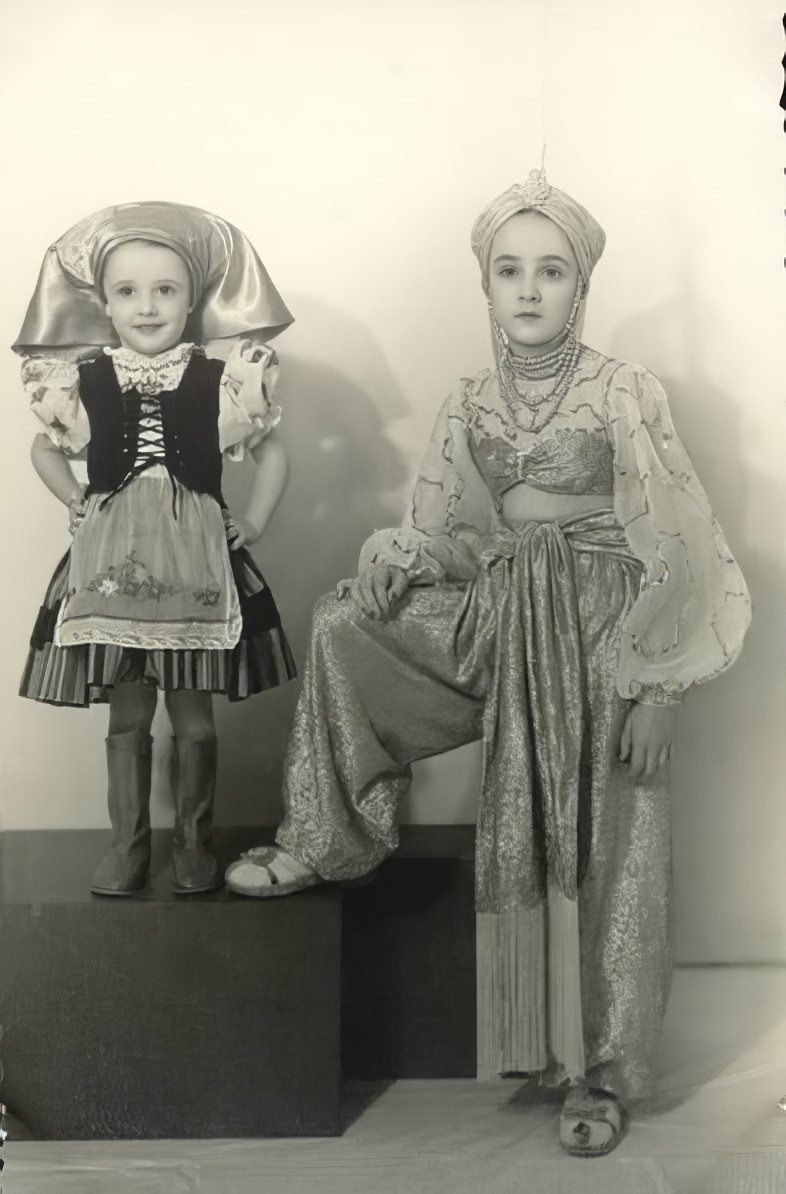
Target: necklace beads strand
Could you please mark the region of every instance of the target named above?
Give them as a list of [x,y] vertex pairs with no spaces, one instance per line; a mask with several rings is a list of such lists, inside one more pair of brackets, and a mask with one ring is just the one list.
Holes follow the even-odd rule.
[[[559,349],[543,357],[517,358],[508,353],[498,362],[497,374],[501,394],[512,418],[522,430],[531,430],[533,419],[540,407],[548,406],[554,414],[570,387],[577,367],[580,353],[580,345],[572,335]],[[518,384],[519,378],[523,381],[544,380],[549,377],[556,377],[556,384],[551,394],[542,393],[538,390],[520,391]],[[527,422],[522,422],[521,416],[525,409],[529,417]]]
[[[572,308],[565,326],[565,334],[561,343],[549,353],[524,357],[514,356],[510,349],[509,341],[499,325],[490,302],[490,309],[494,331],[500,348],[497,371],[499,387],[506,405],[513,419],[522,430],[530,430],[537,411],[548,403],[553,415],[572,383],[580,353],[580,345],[576,337],[576,324],[583,288],[583,280],[579,277]],[[556,379],[554,391],[549,395],[536,389],[521,390],[520,383],[546,380],[552,377]],[[522,407],[526,407],[530,417],[530,426],[526,428],[519,418]]]
[[511,353],[509,357],[512,372],[518,377],[522,377],[528,380],[540,380],[555,376],[559,371],[568,347],[567,341],[563,341],[559,347],[544,355],[524,357],[515,356]]

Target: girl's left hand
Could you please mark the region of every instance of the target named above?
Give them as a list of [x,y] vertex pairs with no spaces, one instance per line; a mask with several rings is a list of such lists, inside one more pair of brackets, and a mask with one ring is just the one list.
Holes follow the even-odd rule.
[[619,757],[621,762],[629,762],[631,778],[637,779],[650,777],[671,758],[676,728],[678,706],[654,706],[634,702],[627,715],[622,732]]
[[233,516],[227,524],[227,540],[230,551],[237,551],[242,547],[254,544],[261,535],[242,519]]
[[83,492],[78,493],[68,503],[69,527],[69,533],[74,536],[84,520],[86,513],[86,503]]

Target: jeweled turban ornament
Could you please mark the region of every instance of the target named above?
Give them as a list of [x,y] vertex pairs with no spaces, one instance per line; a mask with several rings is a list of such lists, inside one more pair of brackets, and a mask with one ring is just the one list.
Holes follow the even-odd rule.
[[532,169],[529,174],[527,181],[522,184],[516,184],[510,189],[518,192],[524,201],[536,206],[547,201],[553,189],[546,179],[545,170]]

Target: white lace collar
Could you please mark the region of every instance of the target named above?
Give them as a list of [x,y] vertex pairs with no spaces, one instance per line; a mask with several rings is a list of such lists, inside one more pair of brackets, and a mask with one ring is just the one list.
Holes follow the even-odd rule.
[[155,396],[164,391],[171,391],[178,387],[193,353],[200,350],[192,343],[181,343],[170,349],[154,356],[149,356],[124,347],[114,348],[105,347],[103,351],[111,357],[120,388],[124,392],[134,388],[140,395]]

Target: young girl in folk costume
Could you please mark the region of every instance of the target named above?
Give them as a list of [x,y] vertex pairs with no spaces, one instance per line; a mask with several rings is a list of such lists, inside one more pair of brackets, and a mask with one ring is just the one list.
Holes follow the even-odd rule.
[[562,1146],[578,1156],[609,1152],[627,1130],[626,1100],[647,1096],[670,976],[670,891],[669,762],[678,704],[685,690],[716,675],[734,661],[750,618],[747,590],[671,421],[662,386],[645,368],[609,358],[579,343],[587,289],[606,237],[590,213],[536,172],[491,202],[475,223],[472,240],[490,310],[496,366],[460,383],[439,414],[403,529],[376,533],[363,548],[358,578],[319,603],[285,771],[287,814],[278,834],[279,850],[252,850],[228,869],[231,888],[255,896],[284,894],[323,880],[348,880],[373,870],[397,845],[396,807],[410,780],[410,762],[483,737],[485,765],[477,834],[478,1075],[540,1073],[544,1082],[567,1087],[559,1128]]
[[[217,759],[212,692],[238,700],[286,681],[296,673],[271,592],[245,547],[259,538],[285,486],[286,462],[273,430],[281,415],[272,400],[278,372],[275,353],[263,343],[293,321],[252,246],[231,224],[198,208],[155,202],[112,206],[81,221],[49,249],[15,350],[23,356],[22,379],[34,410],[46,429],[33,440],[32,461],[44,484],[69,508],[73,545],[55,572],[34,630],[20,693],[53,704],[78,706],[109,699],[108,800],[113,833],[111,848],[94,874],[93,892],[126,896],[145,886],[150,860],[151,725],[159,689],[163,690],[176,741],[176,817],[173,845],[174,892],[202,892],[222,885],[216,862],[203,846],[211,829]],[[240,461],[248,451],[256,465],[245,519],[232,520],[221,494],[222,455]],[[234,339],[226,362],[207,357],[199,342]],[[84,492],[68,463],[86,452],[88,484]]]

